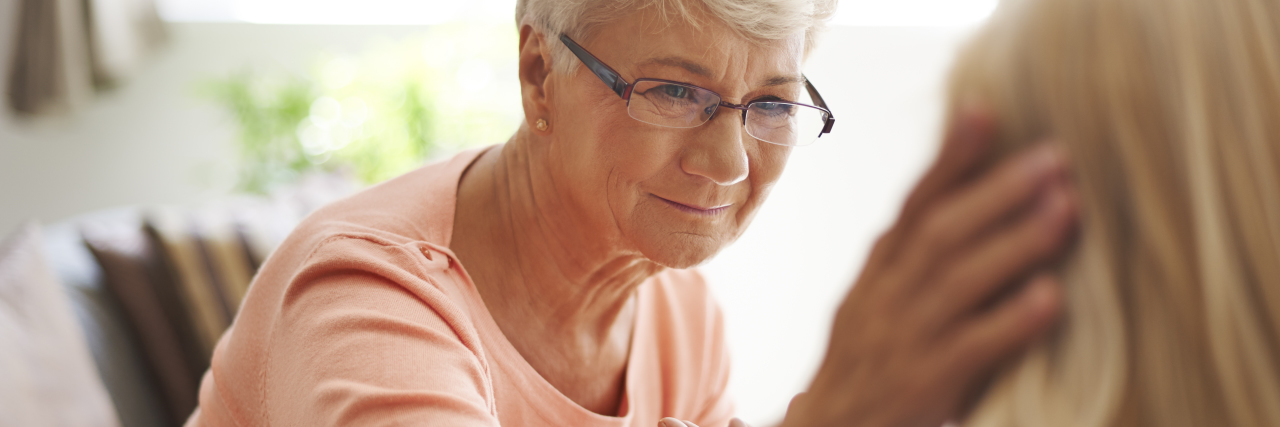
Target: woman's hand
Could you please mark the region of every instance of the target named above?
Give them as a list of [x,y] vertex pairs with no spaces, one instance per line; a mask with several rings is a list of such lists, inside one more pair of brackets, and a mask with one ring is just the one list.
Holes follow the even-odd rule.
[[[698,425],[693,423],[694,422],[680,420],[668,417],[663,419],[658,423],[658,427],[699,427]],[[751,427],[738,418],[733,418],[728,425],[728,427]]]
[[983,165],[995,126],[985,114],[969,114],[947,139],[939,158],[911,194],[897,222],[876,244],[860,277],[837,311],[827,355],[808,391],[793,399],[784,427],[816,426],[938,426],[956,416],[997,365],[1022,349],[1056,320],[1062,292],[1056,278],[1038,271],[1054,259],[1068,242],[1075,223],[1074,197],[1065,179],[1065,157],[1049,143],[1030,148],[986,169]]

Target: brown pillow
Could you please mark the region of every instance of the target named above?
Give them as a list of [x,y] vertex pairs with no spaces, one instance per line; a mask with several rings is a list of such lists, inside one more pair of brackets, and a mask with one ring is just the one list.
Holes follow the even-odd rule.
[[151,211],[144,225],[145,232],[151,244],[159,253],[172,277],[187,318],[192,325],[200,348],[200,354],[205,360],[209,359],[218,340],[229,325],[230,311],[213,275],[213,270],[209,263],[188,215],[176,209],[156,209]]
[[141,347],[142,352],[166,407],[168,425],[180,425],[197,406],[198,381],[208,366],[208,359],[203,356],[193,328],[178,295],[175,282],[138,223],[101,223],[89,222],[82,225],[82,238],[102,269],[106,287],[118,300]]
[[199,245],[205,262],[211,273],[212,280],[227,309],[229,317],[233,319],[246,292],[256,268],[250,261],[251,257],[247,252],[236,225],[232,223],[231,216],[220,209],[205,209],[198,215],[192,217],[196,240]]

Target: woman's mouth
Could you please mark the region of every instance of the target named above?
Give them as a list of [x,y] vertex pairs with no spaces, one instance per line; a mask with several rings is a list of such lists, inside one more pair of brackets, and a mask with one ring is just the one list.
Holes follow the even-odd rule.
[[654,195],[657,198],[676,209],[687,213],[702,216],[714,216],[725,212],[733,204],[725,204],[720,206],[710,207],[700,207],[677,202]]

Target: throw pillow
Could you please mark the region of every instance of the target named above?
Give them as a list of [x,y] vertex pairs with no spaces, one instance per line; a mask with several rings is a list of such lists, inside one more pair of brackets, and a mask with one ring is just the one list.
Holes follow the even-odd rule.
[[170,425],[180,425],[197,406],[198,382],[208,365],[177,292],[175,283],[158,253],[144,233],[140,223],[90,223],[83,224],[81,231],[84,242],[102,269],[104,283],[119,302],[139,343],[144,358],[162,398]]
[[119,422],[110,399],[98,375],[83,334],[76,322],[69,300],[43,257],[39,227],[28,223],[0,245],[0,418],[6,425],[119,427]]

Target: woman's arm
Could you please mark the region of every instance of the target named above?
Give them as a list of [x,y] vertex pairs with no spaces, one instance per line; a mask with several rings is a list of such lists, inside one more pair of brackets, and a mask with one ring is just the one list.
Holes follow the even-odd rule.
[[267,371],[265,401],[269,419],[289,425],[310,426],[341,425],[346,426],[424,423],[434,425],[467,426],[498,426],[491,407],[492,396],[485,369],[477,355],[462,342],[452,326],[420,298],[389,280],[363,271],[329,275],[311,282],[292,296],[281,316]]
[[250,334],[238,338],[267,334],[262,339],[245,341],[261,343],[263,349],[231,349],[241,340],[231,339],[224,357],[214,356],[213,377],[229,379],[218,391],[237,396],[245,415],[254,414],[255,425],[344,426],[400,424],[497,427],[493,387],[478,335],[465,314],[436,282],[444,282],[449,262],[441,255],[427,257],[417,245],[382,242],[358,237],[335,237],[321,244],[279,289],[261,283],[280,297],[261,297],[256,302],[267,308],[249,313],[255,328],[234,328],[231,334]]

